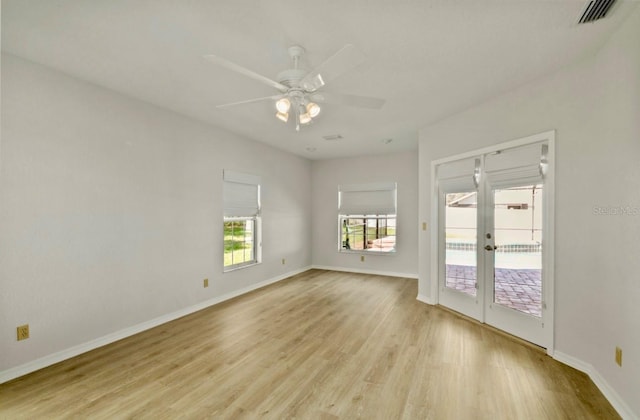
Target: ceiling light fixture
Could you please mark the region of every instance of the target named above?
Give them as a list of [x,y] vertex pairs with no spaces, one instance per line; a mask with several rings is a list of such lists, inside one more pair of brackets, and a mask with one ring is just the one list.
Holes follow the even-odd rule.
[[337,103],[365,109],[380,109],[385,103],[384,99],[363,96],[342,94],[332,94],[322,91],[326,84],[340,75],[357,67],[365,61],[365,55],[352,44],[347,44],[330,57],[310,71],[301,67],[301,60],[305,53],[305,49],[298,45],[293,45],[288,48],[288,52],[291,59],[291,66],[277,74],[275,80],[260,74],[217,55],[207,55],[203,57],[215,64],[267,85],[276,90],[277,94],[258,98],[217,105],[218,109],[265,100],[273,101],[277,111],[274,116],[287,124],[290,115],[296,131],[300,131],[302,125],[309,125],[321,112],[321,108],[318,102]]
[[307,111],[311,118],[314,118],[320,114],[321,109],[319,105],[313,102],[309,102],[306,107]]
[[286,93],[287,96],[282,97],[275,102],[275,106],[277,110],[275,117],[286,123],[288,121],[289,113],[293,109],[295,112],[296,130],[299,131],[299,125],[305,125],[311,123],[313,118],[317,117],[320,114],[321,108],[317,103],[311,102],[306,98],[305,94],[298,90],[292,90]]
[[276,108],[279,112],[280,113],[284,114],[288,113],[289,109],[290,109],[291,103],[288,98],[284,97],[276,101]]
[[299,117],[300,124],[308,124],[310,121],[311,123],[312,118],[310,114],[305,112],[300,114]]
[[277,112],[276,115],[277,118],[282,121],[286,123],[288,120],[288,113],[284,112]]

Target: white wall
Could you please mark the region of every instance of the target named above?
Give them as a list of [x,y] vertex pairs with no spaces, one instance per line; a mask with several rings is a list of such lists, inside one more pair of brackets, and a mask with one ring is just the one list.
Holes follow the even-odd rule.
[[[372,272],[417,277],[417,234],[418,160],[415,152],[388,155],[314,161],[312,167],[312,235],[309,239],[313,250],[312,262],[314,266],[329,267],[351,271]],[[396,252],[380,254],[368,253],[346,253],[338,251],[338,229],[337,222],[338,188],[340,184],[358,183],[389,182],[397,181],[397,194],[398,204]],[[360,262],[360,255],[365,255],[365,262]]]
[[[310,266],[311,162],[67,76],[9,55],[2,55],[2,135],[0,199],[0,372],[148,321]],[[223,167],[262,176],[263,232],[263,264],[223,275],[222,260],[222,175]],[[32,338],[18,342],[15,337],[16,326],[29,322]],[[203,288],[203,278],[209,278],[209,288]]]
[[[640,7],[596,55],[560,72],[421,130],[420,137],[420,219],[430,221],[430,161],[556,128],[556,290],[555,324],[556,350],[589,366],[612,388],[618,409],[625,408],[640,416],[640,303],[640,260],[638,256],[638,240],[640,233],[640,47]],[[420,293],[432,299],[429,262],[430,248],[428,231],[420,234]],[[606,216],[596,214],[598,206],[630,206],[636,210],[635,215]],[[614,349],[617,344],[623,349],[623,368],[614,364]]]

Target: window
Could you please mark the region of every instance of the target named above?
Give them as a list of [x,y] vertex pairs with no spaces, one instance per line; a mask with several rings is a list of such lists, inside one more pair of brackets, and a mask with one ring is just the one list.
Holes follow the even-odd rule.
[[260,226],[260,178],[256,176],[232,171],[225,170],[223,174],[224,204],[224,262],[223,267],[225,272],[259,263],[261,259]]
[[396,244],[396,196],[397,188],[395,183],[377,183],[375,184],[362,184],[340,185],[339,190],[339,250],[343,252],[355,251],[360,252],[395,252]]
[[341,240],[342,250],[389,252],[395,251],[395,229],[396,220],[395,216],[360,216],[356,217],[342,216],[341,221],[342,231]]
[[256,222],[255,218],[240,218],[234,219],[225,217],[224,226],[224,264],[225,270],[252,264],[256,262],[255,256],[256,252],[255,229]]

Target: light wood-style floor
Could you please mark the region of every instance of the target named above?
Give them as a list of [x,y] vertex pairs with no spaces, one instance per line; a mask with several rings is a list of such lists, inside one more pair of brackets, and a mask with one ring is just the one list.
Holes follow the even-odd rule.
[[1,385],[0,390],[0,419],[77,418],[167,418],[432,419],[565,419],[620,418],[587,376],[550,358],[544,352],[442,309],[417,302],[417,280],[313,270]]

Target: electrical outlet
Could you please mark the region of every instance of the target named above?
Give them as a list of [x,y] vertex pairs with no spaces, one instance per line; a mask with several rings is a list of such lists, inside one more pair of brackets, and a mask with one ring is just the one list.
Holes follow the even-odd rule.
[[363,262],[365,261],[365,256],[363,255],[360,256],[360,261]]
[[282,265],[285,265],[285,258],[282,258]]
[[615,352],[615,360],[617,364],[621,367],[622,365],[622,350],[620,347],[616,347]]
[[209,281],[206,277],[203,282],[203,287],[206,288],[209,286]]
[[29,326],[30,325],[27,324],[20,326],[17,327],[17,340],[19,341],[24,340],[29,338]]

